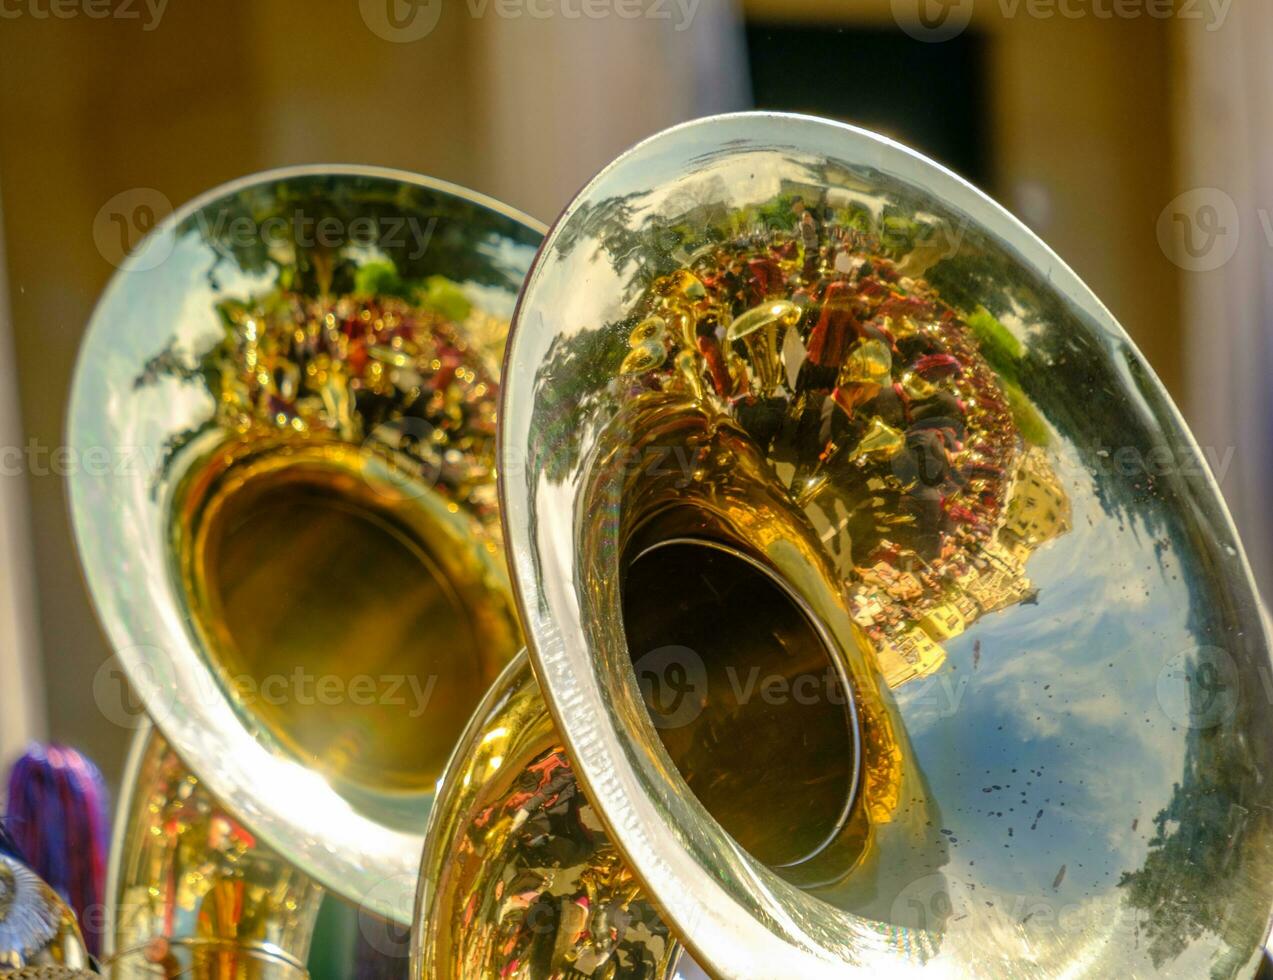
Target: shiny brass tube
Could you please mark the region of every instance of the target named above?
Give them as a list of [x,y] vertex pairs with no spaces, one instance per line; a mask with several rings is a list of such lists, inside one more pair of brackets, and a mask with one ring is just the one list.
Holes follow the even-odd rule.
[[554,976],[674,977],[682,949],[606,835],[573,774],[525,655],[511,663],[479,708],[444,779],[423,859],[412,954],[412,975],[437,980],[496,976],[517,980]]
[[136,734],[119,805],[107,892],[109,911],[104,967],[113,978],[204,977],[214,980],[299,980],[308,976],[306,965],[313,930],[324,889],[259,841],[214,799],[153,728],[148,725]]

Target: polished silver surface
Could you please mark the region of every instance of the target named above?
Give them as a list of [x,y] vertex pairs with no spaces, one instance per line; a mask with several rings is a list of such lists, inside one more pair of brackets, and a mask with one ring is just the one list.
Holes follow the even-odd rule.
[[[1273,787],[1267,779],[1273,742],[1269,642],[1244,555],[1207,464],[1166,393],[1113,317],[1065,264],[1015,218],[961,179],[900,145],[857,129],[811,118],[758,113],[705,119],[661,133],[630,150],[588,184],[549,232],[518,303],[504,373],[499,466],[506,538],[534,668],[576,772],[612,840],[694,957],[718,977],[968,976],[1247,976],[1256,972],[1273,902]],[[750,525],[752,557],[782,572],[817,615],[862,710],[865,784],[854,805],[861,823],[838,874],[801,875],[754,860],[693,795],[647,710],[623,621],[625,562],[652,492],[666,510],[679,492],[723,513],[738,499],[737,522],[768,508]],[[943,457],[966,478],[927,496],[904,464],[915,420],[890,424],[872,399],[891,384],[903,404],[929,403],[944,384],[961,406]],[[833,364],[817,331],[842,328],[829,284],[887,293],[895,318],[871,320]],[[855,444],[806,440],[799,422],[815,408],[835,431],[849,420]],[[763,632],[766,606],[737,610]],[[915,576],[914,596],[899,598],[902,571]],[[906,367],[917,348],[939,359]],[[850,518],[877,507],[861,533]],[[709,706],[720,687],[696,691]],[[805,210],[816,226],[802,241]]]

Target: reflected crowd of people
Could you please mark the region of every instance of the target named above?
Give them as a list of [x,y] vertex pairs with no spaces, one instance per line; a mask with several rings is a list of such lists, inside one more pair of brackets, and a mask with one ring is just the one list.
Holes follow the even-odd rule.
[[[644,316],[632,331],[622,374],[654,387],[678,386],[733,417],[771,462],[793,498],[815,522],[850,584],[855,619],[873,643],[901,660],[891,679],[898,684],[936,667],[941,641],[984,613],[1032,596],[1023,566],[1030,549],[1068,528],[1068,504],[1042,453],[1033,452],[1017,419],[1005,382],[982,351],[1008,332],[983,309],[975,325],[944,302],[928,282],[891,255],[887,242],[833,213],[820,218],[796,201],[791,227],[765,227],[697,249],[676,271],[653,282]],[[1037,509],[1053,515],[1013,514],[1013,501],[1026,468],[1045,489],[1046,502],[1019,500],[1016,511]]]

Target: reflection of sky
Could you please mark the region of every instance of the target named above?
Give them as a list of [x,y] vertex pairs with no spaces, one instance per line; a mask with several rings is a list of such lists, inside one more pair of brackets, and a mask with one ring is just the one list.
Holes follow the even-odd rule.
[[[97,366],[82,375],[80,399],[88,409],[80,415],[78,435],[81,446],[105,446],[112,449],[144,448],[153,452],[163,446],[172,433],[196,427],[212,415],[213,404],[206,389],[167,376],[137,390],[133,387],[142,366],[178,337],[177,351],[191,360],[222,336],[214,306],[228,292],[239,296],[266,287],[268,278],[244,276],[233,263],[222,263],[217,269],[218,292],[206,278],[213,262],[210,253],[195,235],[186,235],[174,243],[169,233],[148,241],[147,250],[172,248],[171,253],[153,269],[120,272],[102,303],[82,357]],[[131,489],[145,496],[149,487],[139,483]]]
[[[1098,483],[1138,511],[1140,494],[1115,472],[1093,475],[1082,468],[1079,450],[1057,437],[1050,456],[1071,502],[1073,529],[1031,556],[1027,571],[1039,592],[1037,605],[1018,605],[983,618],[945,645],[950,659],[933,679],[915,681],[896,692],[905,728],[949,842],[949,860],[943,871],[952,884],[976,885],[977,903],[1017,898],[1065,913],[1054,948],[1027,942],[1049,968],[1018,975],[1057,975],[1067,963],[1072,975],[1116,964],[1130,975],[1155,974],[1118,884],[1121,874],[1143,867],[1156,816],[1168,803],[1185,767],[1186,732],[1158,699],[1163,668],[1197,643],[1189,616],[1212,587],[1189,579],[1180,561],[1204,562],[1136,523],[1104,510],[1094,491]],[[729,129],[718,127],[643,146],[589,187],[562,229],[579,235],[555,237],[529,286],[512,365],[524,370],[507,381],[514,412],[504,418],[506,461],[535,444],[531,429],[545,376],[534,373],[556,353],[552,344],[625,318],[640,250],[618,269],[599,243],[607,233],[650,230],[652,217],[683,213],[698,204],[735,208],[763,202],[780,192],[782,178],[820,183],[815,167],[838,157],[747,149],[751,141],[728,142]],[[560,642],[548,617],[573,624],[579,617],[575,561],[567,544],[576,540],[577,483],[585,468],[529,471],[528,494],[512,494],[511,539],[523,582],[537,581],[532,624],[563,649],[553,668],[585,670],[583,638],[571,632]],[[969,229],[1004,233],[1011,248],[988,247],[988,258],[1008,257],[1036,273],[1044,299],[1054,286],[1101,341],[1109,318],[1049,252],[971,194],[919,167],[880,154],[879,166],[948,203],[953,214],[970,213]],[[1038,298],[1005,282],[985,294],[1010,305],[994,312],[1028,349],[1043,340]],[[1205,976],[1209,944],[1199,942],[1169,966],[1175,976]],[[1126,373],[1127,390],[1068,391],[1064,398],[1125,399],[1130,414],[1144,407]],[[876,165],[875,149],[860,146],[853,158],[863,167]],[[576,736],[590,740],[597,729],[580,721]],[[829,181],[847,186],[852,175],[836,172]],[[1100,437],[1117,438],[1097,415]],[[586,455],[596,440],[586,432],[580,440]],[[597,206],[621,201],[631,212]],[[1128,441],[1138,442],[1138,427],[1129,424]],[[1072,365],[1057,377],[1081,377]],[[867,192],[846,186],[845,197]]]
[[[1027,572],[1039,590],[1038,605],[1019,605],[983,618],[947,645],[948,663],[934,678],[913,682],[897,692],[906,727],[953,842],[949,870],[999,894],[1045,896],[1060,906],[1071,906],[1101,895],[1121,900],[1120,873],[1141,867],[1154,831],[1153,818],[1167,803],[1184,764],[1184,737],[1158,702],[1157,681],[1169,659],[1192,645],[1188,622],[1190,595],[1171,547],[1104,513],[1074,448],[1050,454],[1072,502],[1072,531],[1032,555]],[[788,151],[778,167],[770,150],[722,149],[715,135],[706,135],[691,178],[657,180],[661,160],[649,160],[653,171],[631,166],[603,177],[605,198],[637,193],[625,226],[638,229],[649,216],[684,213],[698,200],[734,210],[780,194],[783,179],[823,183],[820,158]],[[587,287],[567,276],[540,285],[554,294],[540,305],[555,310],[563,334],[623,318],[626,279],[635,267],[616,270],[593,238],[585,262]],[[836,175],[841,193],[877,211],[883,198],[877,189],[852,187],[848,175]],[[1029,343],[1030,310],[1020,307],[1002,312],[1003,322],[1018,339]],[[979,665],[973,668],[975,642],[982,644]],[[1066,875],[1052,889],[1063,864]]]
[[[1157,555],[1152,537],[1105,514],[1093,493],[1094,478],[1072,462],[1073,453],[1050,453],[1073,508],[1073,531],[1035,552],[1026,570],[1039,592],[1038,605],[1019,605],[984,617],[946,645],[949,660],[936,677],[900,688],[896,694],[918,759],[953,839],[948,874],[996,896],[1039,896],[1063,908],[1115,893],[1120,873],[1141,867],[1154,831],[1153,818],[1167,803],[1184,769],[1184,737],[1157,699],[1157,677],[1173,655],[1190,647],[1188,590],[1171,547]],[[1054,891],[1053,884],[1064,864],[1066,876]],[[981,648],[978,667],[972,666],[978,640]]]
[[503,287],[485,285],[474,281],[468,281],[461,284],[462,290],[467,298],[477,307],[485,311],[495,318],[505,321],[511,320],[516,301],[516,294]]
[[[510,300],[515,300],[515,294],[532,262],[538,247],[538,243],[532,244],[521,243],[504,236],[492,235],[488,240],[478,245],[477,250],[479,254],[489,257],[494,267],[500,270],[508,277],[509,287],[514,293]],[[511,304],[507,315],[511,316]]]

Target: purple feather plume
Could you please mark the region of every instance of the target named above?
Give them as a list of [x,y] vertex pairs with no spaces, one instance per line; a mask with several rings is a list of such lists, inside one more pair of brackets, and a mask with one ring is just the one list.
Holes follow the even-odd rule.
[[33,870],[63,897],[80,921],[87,945],[95,956],[100,950],[105,882],[110,840],[107,792],[102,775],[94,763],[78,751],[63,746],[32,744],[11,770],[8,787],[8,831]]

